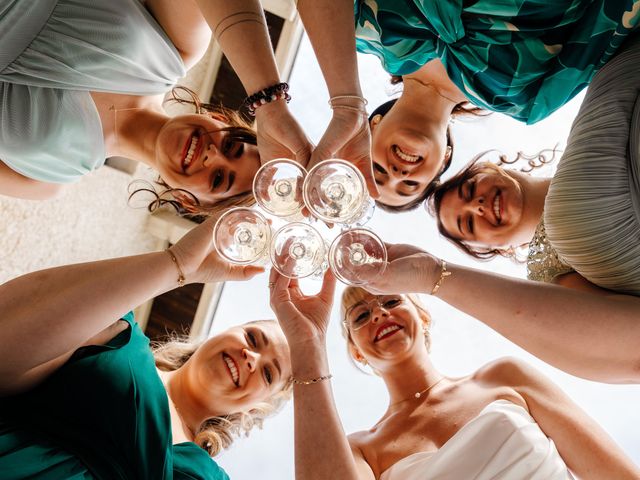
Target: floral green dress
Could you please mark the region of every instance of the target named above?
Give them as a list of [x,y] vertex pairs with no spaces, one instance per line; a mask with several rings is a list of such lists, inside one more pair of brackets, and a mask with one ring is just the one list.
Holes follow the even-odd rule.
[[446,68],[450,78],[475,105],[506,114],[518,120],[531,124],[543,119],[566,103],[589,84],[595,73],[613,56],[629,34],[640,22],[640,0],[355,0],[356,42],[358,51],[378,56],[387,72],[396,75],[405,75],[415,71],[432,59],[439,58]]

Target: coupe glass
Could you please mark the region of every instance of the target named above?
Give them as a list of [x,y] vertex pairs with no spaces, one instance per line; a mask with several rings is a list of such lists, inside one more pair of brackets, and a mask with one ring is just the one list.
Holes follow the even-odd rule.
[[249,208],[239,207],[227,211],[218,219],[213,232],[213,242],[216,250],[223,258],[232,263],[241,265],[265,263],[268,257],[268,250],[271,238],[271,226],[265,217],[258,212]]
[[371,200],[368,194],[364,177],[351,163],[338,159],[332,159],[321,162],[310,170],[303,184],[303,196],[305,204],[314,216],[328,223],[336,223],[344,225],[361,225],[370,219],[374,203]]
[[371,231],[359,228],[345,231],[335,238],[329,250],[329,263],[333,272],[339,280],[350,285],[364,285],[383,273],[386,267],[387,259],[387,250],[381,239]]
[[258,205],[271,215],[285,218],[289,220],[302,220],[302,209],[304,205],[302,194],[302,185],[307,173],[305,169],[298,163],[287,159],[276,159],[264,164],[256,173],[253,183],[253,193]]
[[274,234],[271,244],[270,252],[271,262],[278,272],[290,278],[303,278],[322,271],[326,256],[326,248],[324,240],[319,232],[307,223],[296,222],[285,225]]

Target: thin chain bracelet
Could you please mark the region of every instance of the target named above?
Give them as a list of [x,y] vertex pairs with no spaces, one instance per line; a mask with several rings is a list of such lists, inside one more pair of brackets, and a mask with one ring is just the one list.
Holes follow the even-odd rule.
[[309,385],[318,383],[322,381],[331,379],[332,378],[332,374],[328,374],[328,375],[321,376],[310,380],[299,380],[295,378],[292,379],[293,384],[300,385]]
[[165,251],[168,253],[171,258],[172,261],[175,265],[178,271],[178,277],[177,282],[179,287],[183,287],[185,284],[186,279],[184,274],[173,252],[168,248]]
[[328,102],[331,107],[334,107],[334,101],[339,100],[358,100],[362,102],[364,106],[368,105],[368,101],[363,97],[355,95],[340,95],[332,97],[331,97]]
[[440,277],[438,280],[435,284],[430,294],[430,295],[434,295],[440,288],[446,277],[450,276],[453,272],[448,271],[446,262],[443,260],[441,260],[441,272]]

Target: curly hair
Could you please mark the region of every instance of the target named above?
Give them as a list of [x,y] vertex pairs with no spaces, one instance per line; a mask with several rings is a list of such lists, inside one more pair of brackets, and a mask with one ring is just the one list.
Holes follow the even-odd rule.
[[[273,415],[279,411],[292,396],[292,383],[289,379],[280,392],[273,395],[268,399],[255,405],[247,411],[231,413],[223,416],[218,416],[207,419],[200,426],[195,436],[194,442],[206,451],[212,457],[217,455],[232,444],[235,438],[243,434],[246,436],[255,427],[261,428],[265,418]],[[189,341],[187,337],[174,335],[172,339],[164,343],[153,345],[153,353],[157,368],[164,371],[175,371],[184,364],[202,344]]]
[[[174,188],[168,185],[162,178],[158,177],[155,182],[156,186],[149,184],[130,192],[129,203],[133,202],[135,196],[147,194],[151,195],[152,199],[147,205],[147,209],[152,212],[163,206],[171,206],[181,215],[214,215],[231,207],[248,206],[256,204],[252,192],[242,193],[219,201],[212,205],[204,205],[190,192],[181,188]],[[194,107],[195,114],[210,115],[230,126],[219,129],[223,132],[228,132],[231,140],[257,146],[257,139],[256,132],[248,121],[238,112],[219,105],[203,102],[198,97],[196,93],[186,87],[178,86],[171,90],[171,97],[165,101]]]
[[[347,340],[347,353],[349,358],[356,368],[361,369],[358,366],[349,349],[349,345],[355,345],[352,337],[346,323],[346,313],[349,308],[361,301],[371,294],[363,288],[354,286],[348,286],[343,292],[341,299],[341,307],[340,309],[342,321],[342,327],[341,329],[343,337]],[[411,304],[415,307],[422,320],[427,327],[424,332],[425,345],[429,352],[431,347],[431,339],[430,330],[432,322],[431,315],[422,303],[417,295],[413,294],[402,295],[407,298]]]
[[[439,184],[441,175],[445,173],[451,165],[454,153],[454,140],[452,135],[450,126],[447,126],[446,135],[447,147],[450,147],[450,153],[448,158],[442,169],[434,179],[429,184],[422,193],[408,203],[397,206],[388,205],[380,201],[376,201],[376,205],[383,210],[392,213],[396,213],[410,211],[415,209],[427,199],[432,193],[435,187]],[[455,118],[462,115],[483,116],[489,115],[490,113],[467,102],[456,104],[450,115]],[[379,106],[373,111],[369,117],[369,122],[377,115],[384,117],[395,104],[398,99],[396,98],[388,101]],[[402,77],[393,75],[390,81],[394,85],[404,82]]]
[[489,246],[472,246],[453,236],[445,229],[440,217],[441,206],[443,198],[447,192],[460,189],[463,184],[488,168],[493,169],[499,174],[507,175],[501,165],[513,165],[524,160],[527,164],[519,169],[524,173],[530,173],[534,170],[549,164],[554,161],[559,150],[557,145],[549,149],[544,149],[533,155],[528,155],[519,151],[514,159],[509,159],[505,154],[498,152],[498,163],[493,163],[482,158],[496,150],[490,150],[477,154],[462,170],[446,181],[435,187],[428,199],[427,210],[437,221],[437,226],[440,234],[453,243],[461,250],[467,254],[479,260],[487,261],[497,256],[501,256],[518,261],[517,254],[513,248],[496,248]]

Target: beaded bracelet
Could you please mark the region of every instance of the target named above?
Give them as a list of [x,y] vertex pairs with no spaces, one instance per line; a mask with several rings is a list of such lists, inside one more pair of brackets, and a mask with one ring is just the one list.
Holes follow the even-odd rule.
[[332,374],[328,374],[328,375],[321,376],[310,380],[299,380],[295,378],[291,379],[293,383],[299,385],[308,385],[318,383],[325,380],[328,380],[332,378]]
[[289,86],[286,82],[282,82],[263,89],[245,98],[243,104],[247,106],[248,112],[251,116],[255,116],[256,109],[261,106],[277,100],[285,100],[288,104],[292,97],[288,94]]

